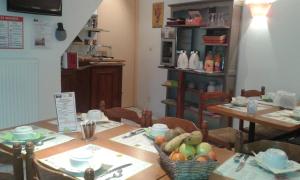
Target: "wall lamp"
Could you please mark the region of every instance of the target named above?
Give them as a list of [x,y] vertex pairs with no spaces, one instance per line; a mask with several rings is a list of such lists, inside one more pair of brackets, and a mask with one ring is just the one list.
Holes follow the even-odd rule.
[[276,1],[277,0],[246,0],[245,3],[245,4],[249,6],[251,13],[253,18],[260,17],[267,17],[269,10],[271,9],[272,3]]

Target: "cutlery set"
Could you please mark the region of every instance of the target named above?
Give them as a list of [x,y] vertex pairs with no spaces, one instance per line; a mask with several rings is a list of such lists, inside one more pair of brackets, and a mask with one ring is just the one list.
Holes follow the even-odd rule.
[[234,157],[234,162],[238,162],[239,163],[236,169],[235,168],[235,172],[239,172],[240,170],[244,168],[245,165],[247,160],[249,157],[249,155],[247,154],[240,154]]
[[123,139],[132,137],[133,136],[140,134],[146,131],[144,130],[146,129],[137,129],[139,130],[132,131],[127,135],[126,135],[122,137]]
[[117,175],[116,173],[112,174],[114,175],[105,179],[108,180],[113,178],[117,178],[123,176],[122,171],[123,171],[122,169],[132,165],[132,163],[127,163],[129,164],[125,164],[112,169],[105,172],[96,178],[102,177],[109,174],[114,173],[112,172],[117,172]]

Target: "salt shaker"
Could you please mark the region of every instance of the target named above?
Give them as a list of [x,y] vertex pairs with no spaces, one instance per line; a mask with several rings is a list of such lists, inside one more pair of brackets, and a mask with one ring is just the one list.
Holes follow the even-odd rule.
[[255,100],[254,99],[250,99],[248,102],[247,109],[247,113],[252,115],[256,114],[257,110],[257,105]]

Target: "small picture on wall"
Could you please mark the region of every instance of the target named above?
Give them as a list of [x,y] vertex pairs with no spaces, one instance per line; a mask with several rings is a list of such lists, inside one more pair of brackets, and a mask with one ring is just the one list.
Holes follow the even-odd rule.
[[158,3],[153,3],[152,14],[152,27],[155,28],[162,28],[163,24],[164,12],[164,3],[162,2]]

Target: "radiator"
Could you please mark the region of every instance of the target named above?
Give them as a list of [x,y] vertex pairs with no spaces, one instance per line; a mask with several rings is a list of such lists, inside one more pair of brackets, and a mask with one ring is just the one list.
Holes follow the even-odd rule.
[[0,128],[3,128],[21,125],[37,121],[38,119],[38,96],[39,94],[38,90],[39,70],[38,65],[38,61],[34,59],[26,60],[28,59],[8,59],[3,61],[1,57],[0,64]]

